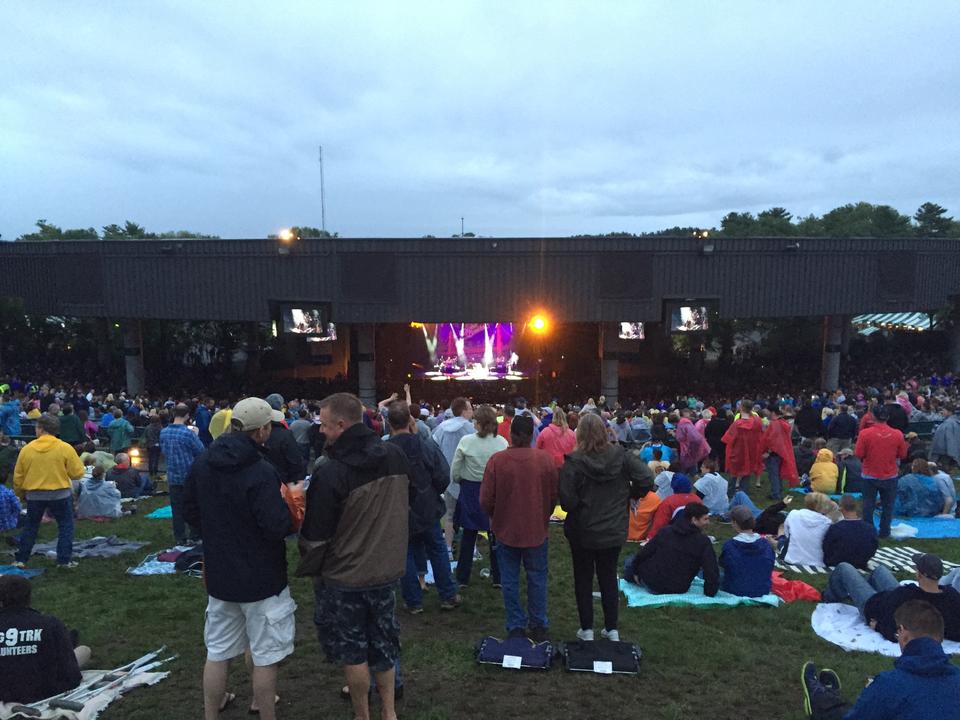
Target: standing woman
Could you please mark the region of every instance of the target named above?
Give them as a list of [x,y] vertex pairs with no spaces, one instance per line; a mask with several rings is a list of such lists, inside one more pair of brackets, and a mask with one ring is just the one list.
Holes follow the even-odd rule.
[[626,452],[621,446],[609,442],[603,421],[595,415],[587,414],[581,418],[576,434],[576,450],[567,457],[561,469],[559,491],[561,507],[568,513],[563,529],[570,544],[573,563],[575,593],[581,629],[577,633],[578,638],[586,641],[593,640],[593,578],[595,572],[599,583],[604,619],[602,637],[618,642],[618,601],[617,566],[621,548],[626,541],[629,521],[629,500],[644,497],[654,485],[651,471],[635,454]]
[[[460,526],[462,530],[456,574],[456,579],[461,586],[469,585],[478,531],[490,532],[489,518],[480,506],[479,499],[481,483],[487,462],[492,455],[508,447],[507,441],[498,434],[497,414],[489,404],[476,407],[473,418],[477,433],[466,435],[461,438],[455,450],[451,467],[451,480],[461,486],[454,517],[454,524]],[[493,548],[495,540],[491,532],[489,536],[491,552],[491,578],[495,587],[500,587],[499,568]]]
[[536,448],[548,451],[559,469],[563,464],[565,456],[574,450],[576,443],[576,437],[573,431],[569,429],[566,414],[558,407],[554,412],[552,423],[540,433],[536,441]]

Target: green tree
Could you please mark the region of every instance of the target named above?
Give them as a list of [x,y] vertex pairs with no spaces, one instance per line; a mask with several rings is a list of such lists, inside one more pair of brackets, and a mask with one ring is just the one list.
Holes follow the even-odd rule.
[[323,238],[328,239],[338,237],[338,233],[334,233],[310,226],[294,226],[290,228],[298,238]]
[[742,213],[732,212],[725,215],[721,222],[721,232],[724,236],[731,237],[752,237],[758,235],[758,226],[757,219],[750,213]]
[[758,234],[767,237],[785,237],[792,236],[797,234],[797,228],[792,222],[792,215],[785,209],[781,207],[775,207],[758,214],[757,219]]
[[61,228],[52,224],[47,223],[46,219],[39,219],[35,224],[38,229],[37,232],[25,234],[18,237],[16,241],[35,242],[39,242],[54,241],[62,239],[63,233]]
[[887,205],[876,206],[865,202],[859,202],[855,204],[848,204],[833,210],[823,216],[824,233],[830,237],[903,237],[912,233],[910,218],[900,213],[895,209]]
[[99,236],[96,230],[92,228],[78,229],[69,229],[62,232],[62,240],[98,240]]
[[825,229],[822,219],[813,214],[811,214],[797,220],[796,228],[797,234],[803,237],[821,237],[825,235]]
[[926,202],[919,207],[913,217],[917,224],[916,231],[917,235],[924,237],[942,237],[950,235],[954,225],[953,218],[946,216],[946,209],[936,203]]

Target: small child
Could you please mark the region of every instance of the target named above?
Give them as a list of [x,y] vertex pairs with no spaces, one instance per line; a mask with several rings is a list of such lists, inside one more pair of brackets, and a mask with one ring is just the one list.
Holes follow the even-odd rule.
[[731,508],[730,518],[737,535],[725,543],[722,549],[719,562],[723,572],[721,583],[721,590],[735,595],[747,597],[760,597],[770,593],[775,557],[772,545],[754,531],[755,519],[750,509],[742,505]]

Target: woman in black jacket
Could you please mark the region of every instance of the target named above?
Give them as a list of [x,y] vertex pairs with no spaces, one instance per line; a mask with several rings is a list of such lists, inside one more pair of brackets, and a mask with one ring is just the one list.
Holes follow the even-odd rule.
[[567,513],[564,528],[572,553],[575,593],[581,629],[576,633],[580,640],[593,640],[593,579],[595,571],[600,589],[604,620],[603,638],[618,641],[618,603],[617,566],[621,548],[626,541],[629,521],[629,500],[643,497],[653,486],[653,474],[637,455],[609,442],[603,420],[596,415],[588,414],[581,418],[576,432],[577,444],[574,452],[566,456],[560,473],[559,492],[561,506]]

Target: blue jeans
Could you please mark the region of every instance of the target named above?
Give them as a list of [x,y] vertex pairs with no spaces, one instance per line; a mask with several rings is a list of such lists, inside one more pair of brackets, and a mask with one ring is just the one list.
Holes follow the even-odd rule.
[[756,519],[763,512],[757,507],[746,493],[742,491],[737,491],[731,499],[729,505],[729,509],[731,510],[736,506],[742,505],[747,507]]
[[857,607],[862,616],[868,600],[876,593],[897,588],[900,585],[889,569],[884,566],[878,566],[868,578],[864,578],[858,570],[848,563],[842,562],[836,566],[829,576],[826,588],[823,593],[823,601],[829,603],[843,602],[849,597]]
[[422,590],[419,583],[419,575],[416,559],[418,546],[424,549],[431,564],[438,593],[443,600],[450,600],[457,595],[457,587],[452,578],[448,553],[442,531],[438,523],[429,529],[411,536],[408,545],[406,571],[401,580],[401,593],[407,608],[418,608],[422,606]]
[[[524,629],[528,626],[528,619],[531,628],[541,627],[546,629],[549,625],[547,614],[548,539],[539,546],[531,548],[514,548],[497,541],[495,551],[498,555],[506,617],[506,628],[508,632],[513,630]],[[521,607],[519,576],[521,561],[526,572],[527,582],[527,613]]]
[[72,503],[72,498],[66,498],[61,500],[27,500],[27,513],[23,531],[20,537],[20,545],[16,555],[17,561],[24,563],[28,562],[35,542],[44,512],[48,510],[57,523],[58,529],[57,556],[57,563],[61,565],[71,562],[72,558],[72,548],[74,533],[74,523]]
[[782,493],[782,486],[780,473],[782,460],[778,455],[771,453],[766,460],[765,464],[769,479],[771,490],[770,495],[771,499],[777,500],[781,499]]
[[[461,536],[456,574],[457,582],[462,585],[469,585],[474,559],[474,552],[479,531],[463,528]],[[495,537],[491,531],[487,531],[491,549],[490,566],[492,583],[500,584],[500,577],[499,566],[495,549]]]
[[872,478],[864,475],[862,479],[862,497],[863,519],[873,524],[875,522],[874,515],[876,500],[879,493],[881,509],[881,516],[878,536],[882,538],[889,537],[897,493],[898,481],[897,477],[885,479]]

